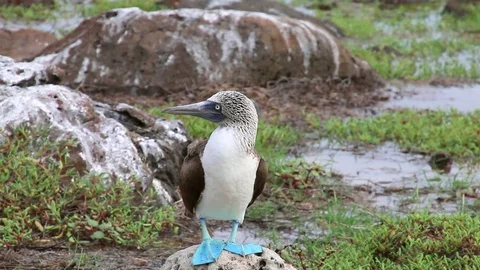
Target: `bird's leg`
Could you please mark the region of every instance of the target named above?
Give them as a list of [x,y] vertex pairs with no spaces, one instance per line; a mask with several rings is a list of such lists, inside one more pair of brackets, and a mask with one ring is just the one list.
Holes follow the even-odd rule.
[[220,255],[225,245],[224,242],[216,239],[212,239],[209,234],[207,229],[206,222],[205,218],[200,218],[200,221],[202,233],[202,242],[197,248],[193,256],[192,261],[192,265],[199,265],[208,264],[216,261]]
[[206,219],[204,218],[200,218],[200,222],[202,233],[202,241],[208,240],[211,239],[211,238],[208,231],[206,224]]
[[232,223],[232,229],[231,234],[224,249],[236,254],[242,255],[243,256],[251,254],[256,254],[261,253],[263,252],[263,248],[259,245],[255,244],[244,244],[246,245],[238,244],[236,242],[236,237],[238,229],[239,223],[237,220],[233,220]]
[[236,242],[236,237],[238,229],[239,223],[237,220],[233,220],[232,223],[232,229],[231,234],[227,243],[228,244],[232,243],[233,244],[237,243]]

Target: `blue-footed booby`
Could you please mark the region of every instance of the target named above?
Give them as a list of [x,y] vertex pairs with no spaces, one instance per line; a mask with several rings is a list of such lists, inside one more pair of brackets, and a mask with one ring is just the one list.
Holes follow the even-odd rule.
[[[200,221],[203,239],[193,256],[192,261],[193,265],[207,264],[216,261],[223,249],[241,255],[263,253],[262,247],[255,244],[236,244],[236,236],[239,224],[243,222],[247,207],[251,205],[262,192],[267,178],[267,170],[265,162],[254,149],[258,123],[258,116],[253,102],[243,94],[235,91],[221,91],[204,101],[187,105],[174,107],[163,110],[164,113],[190,115],[200,117],[214,122],[219,125],[212,133],[207,141],[196,141],[188,146],[188,152],[182,165],[179,188],[184,205],[189,212],[194,213]],[[206,219],[225,220],[233,221],[231,234],[227,242],[210,237],[206,225]]]

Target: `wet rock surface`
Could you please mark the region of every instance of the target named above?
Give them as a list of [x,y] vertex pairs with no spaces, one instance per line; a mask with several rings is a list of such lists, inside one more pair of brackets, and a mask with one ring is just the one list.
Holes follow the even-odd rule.
[[337,37],[343,37],[344,35],[341,29],[340,29],[329,20],[322,20],[310,15],[295,9],[290,6],[274,0],[258,0],[256,1],[246,0],[226,1],[210,0],[164,0],[158,2],[170,8],[178,9],[185,8],[194,8],[211,10],[216,9],[225,9],[255,12],[260,12],[272,15],[289,17],[290,18],[308,21],[324,28]]
[[145,12],[135,8],[113,10],[85,21],[74,31],[63,39],[47,47],[35,61],[50,64],[65,70],[64,83],[73,87],[81,86],[81,91],[88,92],[143,94],[158,96],[165,96],[182,89],[190,89],[211,84],[234,83],[241,85],[264,85],[272,80],[277,80],[282,77],[333,78],[342,78],[354,81],[363,81],[376,82],[380,80],[366,62],[353,57],[327,30],[309,22],[259,13],[227,10],[210,10],[186,9],[152,12]]
[[14,63],[12,59],[0,57],[0,128],[8,136],[11,130],[20,125],[26,125],[33,128],[49,127],[49,137],[54,140],[62,140],[75,139],[78,143],[76,148],[71,151],[70,155],[77,170],[83,173],[107,173],[126,181],[136,177],[141,178],[143,190],[153,185],[157,192],[159,204],[168,204],[178,199],[174,189],[178,179],[178,173],[188,140],[185,130],[179,122],[153,118],[138,110],[125,104],[119,104],[114,107],[92,101],[87,95],[64,86],[48,84],[49,73],[41,64]]
[[165,263],[160,269],[162,270],[185,269],[227,269],[250,270],[274,270],[281,269],[292,270],[297,269],[287,263],[276,253],[270,249],[264,248],[263,254],[259,255],[249,255],[244,257],[225,251],[222,252],[217,262],[208,265],[193,267],[191,264],[191,260],[195,251],[198,246],[193,246],[179,251],[170,256]]
[[23,29],[15,31],[12,31],[4,29],[0,29],[0,55],[8,56],[18,61],[26,58],[30,58],[36,55],[40,52],[47,46],[52,43],[56,41],[57,39],[53,34],[35,30],[31,29]]

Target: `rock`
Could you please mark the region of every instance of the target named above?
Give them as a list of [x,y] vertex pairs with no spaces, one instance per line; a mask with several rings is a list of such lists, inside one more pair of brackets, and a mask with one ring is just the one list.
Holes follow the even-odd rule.
[[178,182],[178,174],[188,141],[184,128],[180,122],[155,119],[133,107],[125,104],[120,104],[114,107],[91,100],[87,95],[64,86],[45,84],[48,73],[42,65],[33,63],[16,63],[11,59],[0,56],[0,123],[0,127],[8,136],[13,128],[20,125],[27,125],[31,127],[49,127],[49,137],[54,140],[64,140],[74,138],[79,144],[69,155],[78,171],[86,173],[107,173],[111,175],[110,181],[116,177],[126,181],[136,177],[142,180],[143,191],[152,185],[157,192],[160,205],[172,203],[179,198],[174,189]]
[[452,166],[453,161],[450,155],[449,155],[445,153],[437,153],[435,154],[434,154],[430,157],[429,164],[433,170],[439,171],[447,174],[450,173]]
[[356,58],[324,29],[309,22],[259,13],[228,10],[211,10],[185,9],[150,12],[144,12],[137,8],[112,10],[102,15],[86,20],[74,31],[63,39],[47,47],[35,61],[50,64],[65,70],[64,83],[72,87],[80,86],[83,92],[126,93],[166,96],[178,90],[213,84],[234,83],[245,85],[264,85],[268,82],[283,77],[301,77],[342,78],[368,80],[375,80],[374,73],[366,62]]
[[470,13],[468,7],[468,5],[476,4],[476,5],[480,4],[480,0],[448,0],[446,4],[442,13],[449,13],[454,15],[460,17],[464,16]]
[[11,5],[15,6],[19,6],[20,5],[28,8],[29,7],[34,4],[48,5],[49,6],[53,5],[55,2],[55,0],[0,0],[0,6]]
[[22,87],[31,86],[39,84],[52,83],[56,83],[60,82],[63,75],[63,70],[52,66],[44,68],[46,67],[44,65],[36,63],[27,63],[25,62],[15,63],[13,59],[0,55],[0,85],[2,84],[10,86],[18,86]]
[[[254,1],[248,0],[220,1],[216,0],[164,0],[158,2],[158,3],[174,9],[188,8],[205,9],[209,10],[220,9],[238,10],[252,12],[260,12],[272,15],[289,17],[290,18],[308,21],[319,26],[324,28],[337,37],[344,37],[344,34],[341,29],[337,27],[334,23],[328,20],[322,20],[308,14],[295,9],[290,6],[274,0],[258,0]],[[319,5],[318,3],[312,3],[314,5]],[[313,9],[310,13],[314,13]]]
[[180,269],[184,270],[193,269],[204,269],[215,270],[219,269],[252,270],[278,270],[276,269],[292,270],[297,269],[284,261],[278,254],[271,250],[264,247],[264,252],[260,255],[249,255],[244,257],[225,251],[222,252],[217,262],[208,265],[193,267],[191,264],[191,260],[198,245],[196,245],[177,252],[170,256],[159,270],[165,270]]
[[40,52],[47,46],[57,40],[57,39],[53,34],[31,29],[23,29],[15,31],[12,31],[4,29],[0,29],[0,55],[9,56],[17,61],[21,60],[25,58],[30,58],[36,55]]

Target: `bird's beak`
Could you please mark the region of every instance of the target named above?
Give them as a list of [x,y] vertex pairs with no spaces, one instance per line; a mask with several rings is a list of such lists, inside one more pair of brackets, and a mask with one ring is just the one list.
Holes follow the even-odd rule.
[[215,109],[218,103],[208,100],[200,102],[197,103],[180,106],[173,107],[162,110],[163,113],[166,113],[180,115],[189,115],[203,118],[209,120],[213,122],[220,122],[225,119],[225,117],[220,110]]

